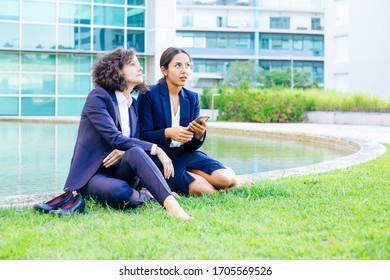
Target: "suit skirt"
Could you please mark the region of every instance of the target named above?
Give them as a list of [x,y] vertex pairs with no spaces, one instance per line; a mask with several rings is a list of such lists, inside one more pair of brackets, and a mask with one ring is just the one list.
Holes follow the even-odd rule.
[[[172,159],[172,161],[174,168],[174,177],[169,178],[167,182],[172,191],[174,191],[182,195],[189,195],[189,184],[195,180],[195,178],[189,174],[188,169],[195,169],[200,170],[210,175],[214,171],[220,169],[225,169],[225,166],[220,162],[207,156],[208,155],[199,150],[187,152],[182,152],[179,156],[176,152],[173,158],[168,151],[167,155]],[[163,173],[163,168],[161,163],[155,155],[153,159]],[[170,148],[173,149],[178,149],[176,148]]]

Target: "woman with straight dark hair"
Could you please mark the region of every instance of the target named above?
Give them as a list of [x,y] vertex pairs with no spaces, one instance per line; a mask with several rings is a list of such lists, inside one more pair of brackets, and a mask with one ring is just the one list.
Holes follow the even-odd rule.
[[[185,195],[196,195],[212,193],[237,185],[237,177],[233,170],[216,160],[209,157],[203,152],[199,150],[206,138],[206,131],[207,119],[199,118],[200,108],[198,93],[189,90],[184,87],[190,77],[192,69],[192,60],[190,56],[185,50],[180,48],[170,47],[163,52],[160,61],[160,68],[163,76],[156,85],[152,86],[145,94],[138,97],[140,127],[141,131],[140,139],[158,144],[172,160],[174,168],[174,177],[167,178],[167,182],[172,190]],[[162,165],[157,162],[156,157],[152,157],[155,163],[162,169]]]

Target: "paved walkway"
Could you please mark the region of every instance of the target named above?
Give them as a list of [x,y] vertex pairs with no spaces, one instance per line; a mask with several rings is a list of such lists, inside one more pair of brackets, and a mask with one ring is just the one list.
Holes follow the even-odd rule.
[[[264,135],[263,134],[289,138],[304,138],[310,140],[333,142],[355,148],[356,152],[348,156],[329,161],[311,165],[289,169],[272,171],[253,174],[240,175],[241,178],[249,178],[254,180],[264,178],[268,178],[275,179],[290,176],[300,175],[323,172],[331,170],[345,168],[371,160],[385,153],[387,149],[380,143],[390,144],[390,126],[369,126],[347,125],[337,125],[304,123],[282,124],[238,123],[228,122],[210,122],[207,127],[211,130],[230,132],[235,132]],[[53,193],[43,195],[29,195],[6,197],[0,197],[0,207],[21,206],[32,205],[33,203],[45,201],[53,197]]]

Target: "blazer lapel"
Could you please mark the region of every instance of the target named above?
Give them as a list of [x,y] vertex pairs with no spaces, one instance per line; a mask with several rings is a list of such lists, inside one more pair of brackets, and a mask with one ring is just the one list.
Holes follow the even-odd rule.
[[161,84],[160,91],[160,99],[162,106],[163,113],[165,121],[165,125],[166,127],[170,127],[172,124],[171,107],[169,93],[167,85],[165,81]]
[[186,95],[183,90],[184,89],[181,89],[180,94],[180,125],[184,127],[186,127],[190,122],[190,106],[189,101]]
[[138,119],[138,110],[136,101],[132,96],[133,101],[130,108],[129,107],[130,125],[131,133],[130,137],[135,138],[139,138],[140,134],[140,131]]
[[117,126],[120,131],[122,131],[121,126],[120,114],[118,104],[116,97],[115,92],[110,92],[111,97],[114,104],[115,112],[115,117],[114,121],[116,126]]

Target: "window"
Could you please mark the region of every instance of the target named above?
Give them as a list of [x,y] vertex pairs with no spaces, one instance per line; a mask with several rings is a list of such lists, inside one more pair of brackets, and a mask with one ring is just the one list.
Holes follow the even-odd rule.
[[227,48],[232,49],[247,50],[253,48],[253,44],[254,40],[253,35],[249,33],[238,33],[216,32],[177,32],[175,40],[177,44],[183,47],[196,48]]
[[58,116],[80,116],[83,107],[85,102],[85,98],[59,98],[58,101]]
[[273,29],[290,29],[290,17],[270,17],[270,28]]
[[20,40],[19,39],[19,24],[15,23],[1,23],[0,21],[0,31],[1,29],[0,36],[0,47],[11,48],[18,48]]
[[[99,28],[95,28],[94,30],[93,49],[96,51],[100,51],[111,50],[116,48],[120,46],[124,46],[124,30],[122,29]],[[132,46],[127,46],[130,47]]]
[[124,26],[124,9],[122,8],[115,7],[99,6],[95,6],[94,9],[94,24],[96,25],[111,26]]
[[138,52],[144,52],[145,50],[145,32],[142,30],[127,30],[127,48],[133,48]]
[[22,24],[22,48],[31,49],[55,49],[56,43],[55,41],[56,37],[56,29],[54,25],[29,24]]
[[145,23],[145,9],[135,8],[129,8],[127,12],[127,26],[130,27],[144,27]]
[[261,49],[270,49],[270,40],[271,40],[270,36],[265,34],[266,35],[261,34],[260,37],[261,35]]
[[3,71],[9,72],[10,71],[18,71],[19,67],[19,55],[16,53],[0,53],[0,72]]
[[54,116],[55,112],[55,99],[54,97],[48,98],[50,97],[23,97],[22,100],[22,115],[25,116]]
[[324,54],[324,42],[322,37],[316,36],[313,39],[313,55],[316,56],[323,56]]
[[20,19],[19,14],[19,1],[9,0],[2,0],[1,4],[2,8],[0,10],[0,20],[18,20]]
[[217,27],[226,27],[227,25],[227,19],[226,17],[218,16],[217,19]]
[[75,74],[59,74],[58,77],[58,94],[61,95],[87,95],[90,91],[90,85],[91,83],[89,74],[85,75]]
[[299,51],[303,50],[303,36],[293,36],[293,50],[299,50]]
[[18,114],[18,98],[16,97],[1,97],[0,100],[0,115],[7,116],[17,116]]
[[22,75],[21,80],[21,93],[24,94],[37,94],[54,95],[55,93],[55,75],[53,74],[40,74],[30,73],[27,75]]
[[311,29],[314,30],[322,30],[321,23],[321,22],[320,18],[312,18],[311,21]]
[[145,0],[127,0],[127,4],[129,5],[133,5],[144,6],[145,4]]
[[123,5],[125,0],[94,0],[95,3],[113,4],[119,4]]
[[291,36],[285,35],[283,35],[282,38],[282,49],[285,50],[290,50],[291,48]]
[[5,94],[18,94],[19,90],[19,75],[16,73],[0,73],[0,95]]
[[182,18],[182,26],[185,27],[193,27],[193,16],[191,15],[183,15]]
[[26,53],[22,54],[22,71],[46,72],[55,72],[55,55],[43,54],[29,54]]
[[89,5],[70,4],[66,4],[60,3],[59,6],[59,20],[58,18],[59,23],[85,24],[91,24],[91,9]]
[[206,46],[209,48],[216,48],[217,46],[217,34],[213,33],[210,33],[206,34]]
[[273,36],[272,41],[272,49],[275,50],[281,50],[282,48],[282,43],[281,36],[279,35],[275,35],[277,36]]
[[233,60],[227,60],[207,59],[194,59],[194,72],[213,73],[224,73],[227,69],[230,64]]
[[91,31],[90,27],[72,26],[58,26],[58,49],[62,49],[85,50],[91,50]]
[[54,3],[39,1],[24,0],[22,3],[22,9],[23,11],[27,11],[29,12],[22,13],[22,18],[24,21],[46,23],[55,23],[56,21],[56,3]]
[[86,55],[76,55],[70,54],[68,55],[58,55],[58,72],[79,72],[90,73],[91,59],[91,57]]

